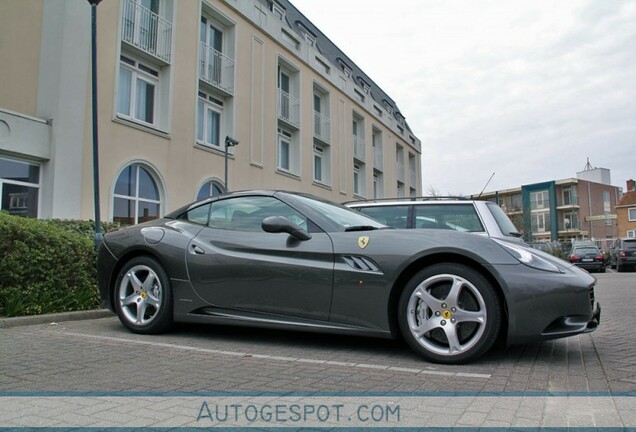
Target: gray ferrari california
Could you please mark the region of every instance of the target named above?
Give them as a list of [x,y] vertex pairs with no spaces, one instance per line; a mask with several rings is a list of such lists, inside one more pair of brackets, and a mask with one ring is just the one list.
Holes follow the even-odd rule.
[[168,330],[174,322],[214,323],[340,333],[382,337],[402,337],[418,353],[432,362],[457,363],[472,361],[490,349],[499,336],[511,344],[565,337],[595,330],[600,320],[600,308],[594,297],[595,278],[579,268],[525,245],[448,230],[404,230],[388,228],[363,214],[310,195],[278,191],[245,191],[205,199],[177,210],[156,221],[107,232],[98,251],[98,280],[103,305],[116,312],[124,326],[136,333],[158,333]]

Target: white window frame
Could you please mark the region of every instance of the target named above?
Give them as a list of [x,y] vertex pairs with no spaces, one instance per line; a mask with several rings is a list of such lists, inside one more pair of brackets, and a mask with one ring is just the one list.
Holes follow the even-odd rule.
[[[155,174],[153,169],[143,163],[137,162],[133,162],[123,167],[116,177],[113,186],[113,192],[111,201],[112,209],[111,219],[114,219],[115,201],[116,198],[134,202],[134,224],[139,224],[139,203],[158,204],[158,213],[157,218],[161,218],[163,205],[162,200],[162,184]],[[114,192],[118,180],[126,168],[131,166],[136,166],[135,177],[135,195],[133,196],[118,194]],[[155,183],[159,197],[159,199],[157,200],[139,197],[139,191],[140,183],[139,178],[140,168],[144,169]]]
[[[540,190],[542,191],[530,192],[530,203],[535,202],[536,206],[533,210],[543,210],[549,207],[549,195],[547,190]],[[542,198],[539,203],[539,197]],[[533,196],[536,197],[533,201]]]
[[[313,180],[318,183],[325,184],[326,175],[325,170],[325,157],[324,150],[321,146],[313,145]],[[320,170],[321,171],[317,172],[316,167],[316,162],[318,159],[320,162]]]
[[359,165],[355,164],[354,163],[353,172],[353,194],[359,196],[360,194],[360,169]]
[[631,222],[636,221],[636,207],[632,207],[627,209],[628,215],[628,220]]
[[[293,134],[287,130],[278,128],[277,147],[277,169],[288,173],[292,173],[293,167]],[[288,167],[283,167],[283,143],[287,144],[287,159]]]
[[[224,109],[222,100],[209,93],[199,91],[197,100],[196,135],[196,142],[201,145],[218,149],[223,149],[222,137],[224,136]],[[218,141],[218,145],[207,141],[209,125],[208,118],[208,111],[215,112],[218,116],[218,128],[219,132]],[[203,105],[203,119],[202,139],[199,135],[199,110],[202,103]]]
[[636,238],[636,230],[628,230],[627,233],[627,237],[630,238]]
[[[122,79],[121,73],[123,68],[131,73],[130,94],[130,100],[128,106],[128,114],[119,111],[120,99],[123,96],[118,87],[118,91],[116,103],[117,116],[121,118],[153,127],[158,127],[159,113],[160,85],[161,83],[159,69],[145,63],[139,61],[131,56],[122,54],[119,64],[118,77],[118,86],[120,86]],[[138,79],[154,86],[153,97],[153,114],[151,123],[137,117],[136,113],[137,103],[137,91]],[[155,75],[144,69],[144,68],[157,73]],[[123,60],[124,57],[128,61]]]
[[538,212],[531,215],[532,220],[533,219],[537,221],[536,225],[531,223],[531,226],[536,226],[536,231],[532,231],[538,233],[543,233],[547,232],[546,229],[546,214],[548,214],[548,212]]

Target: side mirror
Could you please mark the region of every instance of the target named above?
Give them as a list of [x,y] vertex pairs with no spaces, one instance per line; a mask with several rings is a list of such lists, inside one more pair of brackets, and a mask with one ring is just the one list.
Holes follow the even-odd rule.
[[300,228],[288,219],[282,216],[271,216],[264,219],[262,223],[262,228],[265,232],[272,233],[287,233],[303,241],[311,239],[312,237],[308,232]]

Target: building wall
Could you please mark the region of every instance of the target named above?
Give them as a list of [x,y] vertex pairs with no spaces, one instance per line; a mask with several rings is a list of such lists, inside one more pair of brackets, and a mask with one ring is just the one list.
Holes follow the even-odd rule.
[[[383,195],[396,196],[399,173],[396,146],[403,148],[400,164],[407,169],[401,184],[408,193],[421,194],[420,141],[407,130],[400,133],[396,119],[379,109],[369,93],[364,102],[356,99],[353,89],[363,92],[332,63],[328,73],[316,68],[321,55],[295,34],[299,41],[298,49],[290,48],[280,40],[281,28],[289,27],[263,8],[259,0],[248,0],[238,3],[161,0],[172,25],[172,57],[168,66],[160,71],[169,70],[169,85],[162,86],[161,94],[169,104],[160,114],[161,122],[156,128],[125,119],[117,111],[120,57],[129,47],[121,41],[124,0],[111,0],[100,3],[97,9],[98,95],[101,216],[106,221],[113,217],[113,196],[118,175],[131,163],[142,163],[160,187],[161,214],[193,200],[202,184],[211,179],[223,184],[224,172],[224,149],[196,144],[198,90],[199,28],[202,12],[212,11],[229,24],[231,39],[229,50],[235,59],[233,96],[226,99],[223,112],[229,120],[223,132],[241,142],[229,151],[228,184],[231,190],[258,188],[296,190],[309,192],[337,201],[354,200],[352,123],[354,115],[362,117],[366,154],[366,171],[360,196],[371,197],[373,189],[373,131],[381,131],[383,152]],[[93,218],[92,134],[90,74],[90,7],[87,2],[25,0],[20,2],[2,2],[0,24],[24,21],[22,26],[0,27],[3,54],[19,60],[1,74],[16,82],[15,89],[0,89],[0,106],[51,120],[51,155],[41,160],[41,217]],[[282,62],[296,68],[301,117],[296,139],[300,151],[298,172],[292,176],[277,169],[278,91],[278,67]],[[328,93],[329,116],[331,121],[330,177],[324,185],[313,182],[313,90],[317,86]],[[36,37],[25,31],[29,56],[16,49],[6,50],[5,40],[17,46],[21,28],[34,28],[34,20],[40,33]],[[0,141],[0,156],[10,154]],[[414,167],[414,175],[409,174],[409,163]]]
[[30,116],[36,116],[39,64],[42,21],[44,2],[40,0],[22,0],[18,1],[0,1],[0,76],[2,80],[0,87],[0,107]]

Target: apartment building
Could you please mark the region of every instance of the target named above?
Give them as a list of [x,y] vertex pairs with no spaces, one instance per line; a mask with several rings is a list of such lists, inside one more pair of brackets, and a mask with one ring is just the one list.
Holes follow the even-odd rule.
[[[97,8],[97,60],[100,199],[102,219],[133,223],[154,219],[189,201],[231,190],[261,188],[305,191],[336,201],[387,196],[421,195],[421,145],[394,101],[384,91],[287,0],[105,0]],[[0,2],[0,79],[0,186],[2,210],[30,217],[93,219],[93,194],[90,43],[91,9],[86,0],[22,0]],[[226,136],[238,141],[239,145],[226,147]]]
[[541,242],[570,241],[578,239],[588,239],[596,241],[601,248],[607,249],[618,234],[616,209],[622,193],[621,188],[611,185],[609,169],[587,167],[589,168],[577,173],[577,177],[549,181],[481,194],[481,199],[497,202],[508,215],[519,231],[523,233],[525,240],[529,242]]

